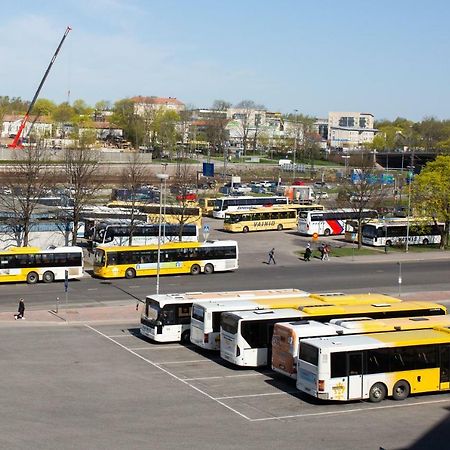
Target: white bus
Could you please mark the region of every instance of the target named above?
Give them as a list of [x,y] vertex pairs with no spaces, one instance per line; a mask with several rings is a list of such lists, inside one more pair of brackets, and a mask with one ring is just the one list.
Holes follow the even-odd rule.
[[367,399],[373,402],[380,402],[387,396],[391,396],[396,400],[405,400],[409,395],[437,391],[448,391],[450,386],[450,330],[447,326],[431,329],[400,331],[395,332],[328,337],[306,339],[301,342],[298,365],[297,389],[321,400],[345,401]]
[[[345,224],[347,220],[356,220],[360,217],[360,213],[352,209],[339,209],[335,210],[315,211],[299,212],[298,228],[298,233],[311,236],[315,234],[328,236],[331,235],[339,235],[344,233],[345,229]],[[362,210],[362,218],[365,220],[378,217],[377,210]]]
[[228,197],[224,197],[216,199],[212,217],[224,219],[226,212],[242,210],[247,210],[265,206],[283,205],[287,205],[289,202],[288,198],[281,196],[260,197],[248,196],[232,196]]
[[[129,244],[131,229],[131,224],[103,222],[96,225],[94,234],[92,239],[93,247],[100,245],[105,246],[125,246]],[[195,242],[199,240],[198,226],[194,224],[184,224],[181,230],[181,240],[179,239],[181,226],[177,224],[167,224],[165,223],[161,225],[161,244],[174,241]],[[159,231],[159,224],[144,224],[140,223],[134,225],[133,230],[132,245],[150,245],[158,243]]]
[[221,325],[220,346],[222,358],[236,365],[254,367],[266,365],[271,362],[272,340],[275,323],[282,322],[297,322],[301,320],[316,320],[322,322],[328,322],[334,318],[353,317],[370,317],[379,319],[389,317],[400,317],[430,315],[441,315],[446,314],[446,308],[438,304],[427,302],[408,302],[342,305],[331,305],[324,303],[320,305],[316,305],[301,307],[297,310],[266,310],[223,313],[221,317]]
[[236,312],[227,312],[222,314],[221,319],[220,350],[221,358],[235,365],[249,367],[257,367],[266,365],[270,359],[270,345],[274,324],[280,322],[295,321],[303,319],[304,315],[301,311],[294,309],[280,309],[278,310],[260,310]]
[[279,294],[258,296],[251,299],[242,299],[231,301],[207,301],[195,302],[192,307],[192,312],[190,334],[190,340],[194,344],[204,349],[220,351],[220,322],[221,314],[225,312],[236,311],[246,311],[268,309],[275,309],[296,308],[303,306],[315,305],[321,302],[309,297],[307,292],[300,291],[292,294]]
[[372,319],[368,317],[331,319],[329,323],[322,323],[314,320],[297,322],[280,323],[275,325],[272,341],[272,369],[281,374],[289,377],[295,379],[297,378],[297,361],[302,339],[317,337],[323,337],[347,334],[355,334],[372,333],[414,329],[421,329],[432,328],[436,326],[450,326],[450,315],[437,315],[435,316],[426,316]]
[[375,223],[367,223],[362,226],[362,243],[367,245],[376,246],[388,246],[405,244],[408,239],[408,245],[420,245],[439,244],[441,241],[441,231],[444,225],[426,222],[411,218],[409,225],[409,234],[408,231],[408,224],[406,219],[390,221],[388,220]]
[[141,334],[154,340],[160,342],[169,342],[176,341],[189,342],[190,332],[191,310],[193,302],[210,301],[208,302],[241,301],[251,300],[258,297],[285,296],[298,296],[302,295],[303,291],[296,289],[270,289],[268,290],[249,290],[239,291],[205,292],[177,293],[151,296],[147,296],[144,312],[141,317],[141,326],[140,330]]

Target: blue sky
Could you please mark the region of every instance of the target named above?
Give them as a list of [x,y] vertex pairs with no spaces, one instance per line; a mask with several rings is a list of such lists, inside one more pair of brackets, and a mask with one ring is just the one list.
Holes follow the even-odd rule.
[[1,0],[0,43],[0,94],[31,99],[67,25],[73,27],[40,95],[58,102],[66,100],[69,89],[71,101],[80,98],[93,105],[98,100],[113,101],[135,95],[173,96],[194,107],[209,107],[215,99],[224,99],[233,103],[248,98],[271,109],[287,113],[295,111],[324,118],[329,111],[360,111],[374,113],[376,118],[394,118],[399,115],[417,121],[426,116],[449,119],[450,91],[449,85],[450,47],[450,2],[439,0],[424,2],[413,0],[381,0],[368,2],[349,0],[323,0],[319,2],[299,0],[215,0],[39,0],[19,0],[7,3]]

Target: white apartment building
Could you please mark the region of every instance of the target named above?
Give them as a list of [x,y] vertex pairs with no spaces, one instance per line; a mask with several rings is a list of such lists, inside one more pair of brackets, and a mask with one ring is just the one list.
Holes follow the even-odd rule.
[[354,150],[360,149],[364,144],[371,143],[378,130],[374,128],[374,117],[371,113],[349,112],[330,112],[328,115],[328,145],[331,149]]

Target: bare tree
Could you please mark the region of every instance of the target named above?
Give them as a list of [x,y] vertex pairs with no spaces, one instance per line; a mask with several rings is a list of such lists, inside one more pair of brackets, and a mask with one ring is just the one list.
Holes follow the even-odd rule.
[[130,155],[127,166],[124,169],[122,174],[123,184],[125,188],[129,191],[130,195],[129,212],[130,224],[129,245],[132,245],[133,236],[136,228],[136,213],[139,211],[137,207],[137,195],[139,190],[145,182],[146,178],[145,168],[143,164],[141,153],[134,152]]
[[22,246],[29,246],[29,235],[33,222],[33,215],[40,199],[51,185],[52,175],[46,170],[45,159],[45,151],[40,145],[32,146],[17,151],[15,164],[12,164],[4,177],[5,190],[0,195],[2,203],[11,213],[11,217],[7,219],[7,224],[12,231],[17,245]]
[[179,208],[179,212],[176,216],[176,221],[179,226],[179,239],[181,242],[182,238],[184,225],[189,224],[193,224],[197,219],[195,215],[189,214],[189,208],[193,206],[189,199],[189,194],[192,187],[196,182],[196,170],[193,166],[189,165],[185,162],[184,162],[177,167],[177,172],[175,178],[171,184],[176,196],[176,203]]
[[250,131],[255,129],[257,117],[256,116],[255,111],[259,110],[263,110],[266,108],[262,105],[257,105],[254,101],[250,100],[244,100],[240,102],[234,107],[240,110],[236,117],[240,121],[242,142],[244,155],[246,155],[249,144],[250,138]]
[[80,141],[80,145],[76,148],[69,148],[65,150],[65,173],[66,177],[65,188],[71,193],[72,202],[66,218],[73,223],[71,244],[76,246],[77,232],[80,225],[80,220],[82,209],[92,201],[92,196],[102,187],[101,178],[98,173],[99,165],[94,152]]
[[355,167],[353,180],[347,179],[342,186],[338,194],[338,204],[343,207],[347,207],[356,213],[355,221],[357,224],[358,248],[362,247],[362,226],[370,220],[364,212],[367,209],[379,210],[383,205],[386,197],[387,189],[380,183],[379,174],[374,164],[373,155],[369,154],[362,155],[356,155],[350,159],[350,164]]

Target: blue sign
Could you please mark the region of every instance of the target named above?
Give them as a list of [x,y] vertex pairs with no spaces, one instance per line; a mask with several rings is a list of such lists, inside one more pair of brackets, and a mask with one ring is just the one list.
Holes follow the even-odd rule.
[[212,177],[214,177],[214,163],[211,163],[203,162],[203,173],[202,171],[203,176]]
[[210,231],[210,229],[209,225],[205,224],[203,227],[203,233],[209,233]]

